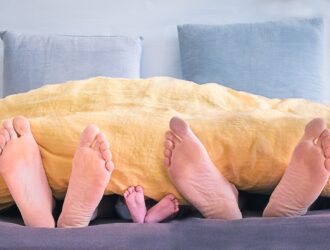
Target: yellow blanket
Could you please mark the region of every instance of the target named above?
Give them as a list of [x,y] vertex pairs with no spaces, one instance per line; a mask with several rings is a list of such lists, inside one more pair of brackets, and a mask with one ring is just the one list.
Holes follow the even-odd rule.
[[[0,101],[0,120],[23,114],[29,119],[33,133],[40,147],[42,157],[49,183],[56,197],[62,198],[66,191],[71,170],[71,161],[81,132],[87,124],[94,123],[105,133],[110,141],[115,167],[111,180],[106,189],[106,194],[113,193],[121,194],[130,185],[140,185],[144,187],[146,196],[158,200],[167,193],[179,194],[171,183],[163,164],[163,148],[164,134],[168,128],[168,122],[172,116],[177,115],[187,120],[208,151],[213,161],[226,178],[240,189],[258,192],[270,192],[279,181],[288,163],[294,147],[303,133],[304,125],[314,117],[323,117],[330,121],[330,107],[300,99],[271,99],[237,91],[215,84],[198,85],[194,83],[170,78],[161,77],[138,80],[103,78],[99,77],[81,81],[74,81],[56,85],[49,85],[27,93],[10,96]],[[0,183],[0,205],[13,201],[2,179],[1,178]],[[323,191],[322,195],[330,197],[330,182]]]

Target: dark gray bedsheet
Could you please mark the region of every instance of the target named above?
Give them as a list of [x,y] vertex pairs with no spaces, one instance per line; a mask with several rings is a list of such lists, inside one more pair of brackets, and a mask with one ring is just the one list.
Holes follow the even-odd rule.
[[96,225],[80,229],[45,229],[29,228],[9,222],[0,221],[0,249],[7,249],[330,249],[330,210],[314,212],[310,215],[297,218],[273,218],[269,219],[259,218],[248,218],[238,221],[228,221],[191,218],[156,224],[144,225],[129,223],[111,223],[105,220],[98,220]]
[[[0,214],[0,249],[190,249],[303,249],[330,249],[330,198],[320,198],[313,204],[312,209],[324,209],[309,212],[306,216],[294,218],[260,218],[261,213],[268,201],[269,197],[264,195],[251,194],[240,192],[240,204],[245,218],[239,221],[212,220],[193,217],[199,214],[189,207],[181,207],[180,218],[169,222],[149,225],[142,225],[130,223],[119,219],[116,207],[119,197],[114,195],[104,197],[99,206],[99,216],[102,218],[92,222],[90,227],[78,229],[45,229],[24,227],[17,208],[15,206]],[[54,216],[58,217],[61,210],[62,201],[57,201]]]

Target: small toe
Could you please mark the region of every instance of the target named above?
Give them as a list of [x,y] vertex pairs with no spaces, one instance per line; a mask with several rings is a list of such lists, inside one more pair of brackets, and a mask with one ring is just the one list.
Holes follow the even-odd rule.
[[167,140],[167,138],[164,142],[164,148],[171,150],[175,149],[174,148],[174,144],[171,140]]
[[102,158],[106,161],[111,161],[112,157],[110,150],[106,150],[106,151],[101,152]]
[[103,143],[107,141],[106,136],[105,137],[104,133],[100,132],[96,135],[95,141],[94,150],[100,151],[101,153],[101,148],[100,148]]
[[106,137],[103,133],[99,133],[97,137],[97,144],[96,142],[99,151],[101,152],[102,156],[105,161],[110,161],[112,158],[111,151],[109,150],[110,146],[109,142],[108,142]]
[[172,154],[172,151],[168,149],[164,149],[164,156],[168,158],[170,158]]
[[134,192],[135,192],[135,190],[134,186],[130,186],[128,189],[128,190],[130,194]]
[[127,198],[129,194],[129,191],[127,189],[124,193],[124,198]]
[[325,158],[325,162],[324,165],[325,163],[325,168],[330,171],[330,160],[328,157],[326,160]]
[[13,125],[15,130],[20,136],[25,135],[27,135],[31,133],[30,123],[29,122],[25,117],[21,116],[18,116],[13,119]]
[[327,129],[322,135],[320,139],[321,140],[321,144],[323,149],[324,155],[326,158],[330,158],[330,131]]
[[7,130],[8,133],[10,137],[10,139],[14,139],[17,138],[17,134],[13,126],[13,121],[11,120],[7,120],[3,122],[3,126],[5,130]]
[[5,136],[0,133],[0,147],[2,150],[5,146],[7,141],[6,140]]
[[5,138],[6,143],[10,140],[10,136],[8,131],[4,128],[1,128],[1,132],[0,130],[1,135]]
[[318,138],[326,128],[326,123],[324,119],[320,118],[315,118],[306,125],[305,130],[304,138],[308,140],[314,140]]
[[110,147],[110,145],[108,141],[102,141],[100,144],[100,151],[103,152],[109,149]]
[[106,165],[105,166],[108,171],[111,172],[114,170],[114,165],[112,161],[110,160],[111,161],[106,161]]
[[180,143],[180,139],[171,131],[167,131],[165,134],[165,140],[168,140],[172,142],[175,148],[175,144],[176,144]]

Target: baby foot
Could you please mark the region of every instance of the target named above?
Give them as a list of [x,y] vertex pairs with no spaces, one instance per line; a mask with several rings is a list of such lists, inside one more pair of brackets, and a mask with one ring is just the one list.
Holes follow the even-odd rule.
[[146,208],[143,189],[141,186],[130,186],[124,193],[124,195],[125,201],[131,215],[133,222],[138,223],[144,223],[146,212]]
[[12,120],[5,121],[0,131],[0,173],[4,180],[15,202],[19,209],[24,221],[25,225],[33,227],[54,227],[55,223],[52,215],[53,201],[52,195],[43,166],[40,153],[39,148],[31,132],[30,125],[27,119],[19,115]]
[[145,218],[145,222],[148,223],[155,223],[160,222],[168,218],[173,215],[179,211],[179,203],[175,196],[171,194],[168,194],[155,205],[151,208],[149,209]]
[[80,140],[80,144],[74,156],[71,176],[69,181],[68,190],[64,202],[61,214],[58,221],[58,227],[82,227],[87,226],[93,217],[95,217],[95,211],[104,193],[105,189],[108,184],[114,167],[111,158],[111,154],[109,148],[109,144],[104,134],[99,132],[99,129],[93,125],[89,125],[82,133]]
[[311,121],[305,128],[305,133],[294,150],[289,164],[281,180],[271,195],[270,200],[264,211],[263,216],[271,217],[284,216],[295,216],[304,215],[311,204],[317,199],[327,182],[329,177],[330,165],[330,134],[323,119],[318,118]]
[[175,117],[170,120],[170,126],[171,130],[166,133],[165,147],[164,152],[164,163],[167,168],[169,176],[174,184],[181,194],[207,218],[238,219],[243,218],[239,209],[237,200],[238,192],[234,185],[228,182],[212,162],[205,148],[189,127],[187,123],[179,118]]

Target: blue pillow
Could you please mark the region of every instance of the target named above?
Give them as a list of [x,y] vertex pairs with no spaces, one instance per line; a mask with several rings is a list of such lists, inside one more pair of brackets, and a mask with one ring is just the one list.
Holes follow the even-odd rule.
[[97,76],[119,77],[126,78],[140,78],[141,44],[141,38],[136,38],[120,36],[79,36],[57,35],[25,34],[6,32],[1,33],[1,37],[4,43],[4,85],[3,92],[4,96],[11,94],[27,91],[31,89],[36,88],[48,83],[56,83],[71,80],[77,80]]
[[221,25],[184,25],[178,26],[178,31],[180,46],[182,70],[183,78],[200,83],[211,82],[216,82],[237,90],[249,92],[273,98],[304,98],[320,102],[325,101],[325,85],[324,60],[323,55],[324,51],[323,36],[323,20],[318,18],[312,19],[292,19],[274,22]]

